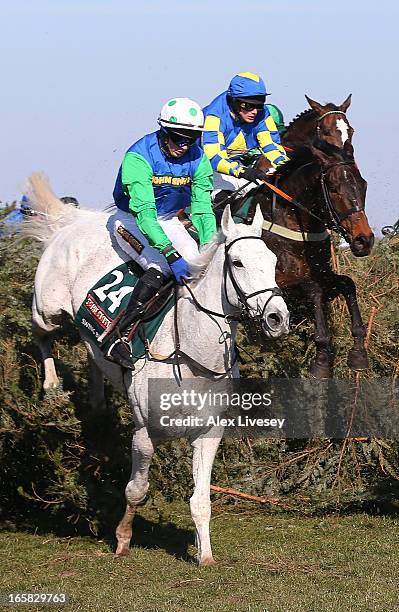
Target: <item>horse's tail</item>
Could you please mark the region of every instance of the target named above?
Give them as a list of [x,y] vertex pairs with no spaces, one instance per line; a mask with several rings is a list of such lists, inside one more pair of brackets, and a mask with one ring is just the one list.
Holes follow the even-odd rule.
[[70,205],[64,203],[55,195],[45,174],[41,172],[34,172],[27,180],[25,193],[29,199],[31,207],[33,211],[33,215],[25,218],[21,232],[22,236],[33,238],[47,245],[56,233],[65,226],[77,220],[78,217],[83,215],[92,214],[92,211],[78,209]]

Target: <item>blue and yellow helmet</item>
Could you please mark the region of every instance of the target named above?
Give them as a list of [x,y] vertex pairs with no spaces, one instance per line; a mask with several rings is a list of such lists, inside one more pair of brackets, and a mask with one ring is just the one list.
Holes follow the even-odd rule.
[[228,92],[226,93],[234,99],[244,99],[249,102],[253,101],[258,103],[261,96],[265,100],[266,95],[270,95],[266,90],[266,85],[260,76],[251,72],[242,72],[233,77],[229,85]]

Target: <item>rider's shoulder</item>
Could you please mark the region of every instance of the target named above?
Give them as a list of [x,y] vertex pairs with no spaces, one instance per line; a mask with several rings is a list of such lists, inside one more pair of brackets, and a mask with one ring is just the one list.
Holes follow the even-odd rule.
[[126,153],[132,152],[140,154],[144,154],[150,149],[155,146],[158,146],[157,131],[147,134],[138,140],[130,146]]
[[210,114],[220,116],[225,114],[229,112],[229,109],[227,101],[227,91],[225,91],[220,94],[206,106],[203,110],[205,116],[210,115]]

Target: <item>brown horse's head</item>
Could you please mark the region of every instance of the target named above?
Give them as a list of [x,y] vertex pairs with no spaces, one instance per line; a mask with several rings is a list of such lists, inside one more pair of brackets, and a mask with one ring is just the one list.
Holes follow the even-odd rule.
[[341,105],[337,106],[331,103],[323,105],[311,99],[305,95],[308,102],[315,114],[314,118],[316,126],[317,137],[321,142],[341,150],[346,149],[349,153],[352,148],[352,136],[354,131],[349,122],[346,116],[346,112],[350,105],[351,101],[351,93]]
[[360,257],[370,253],[374,243],[374,235],[369,225],[365,211],[365,202],[367,183],[363,178],[352,156],[343,151],[343,155],[328,155],[317,147],[312,146],[311,150],[321,167],[321,176],[326,224],[332,226],[334,225],[342,229],[354,255]]

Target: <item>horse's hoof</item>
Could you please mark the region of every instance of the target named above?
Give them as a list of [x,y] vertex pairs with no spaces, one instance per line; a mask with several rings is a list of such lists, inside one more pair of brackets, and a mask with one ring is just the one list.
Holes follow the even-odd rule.
[[331,370],[329,364],[319,364],[316,360],[312,360],[310,365],[309,372],[310,376],[318,380],[330,379],[331,375]]
[[119,548],[119,545],[114,555],[115,558],[119,558],[126,557],[130,555],[130,551],[129,547],[124,546]]
[[212,558],[214,557],[208,557],[199,561],[198,564],[199,567],[213,566],[217,565],[217,562]]
[[348,355],[347,363],[349,368],[355,371],[363,371],[369,369],[369,362],[366,350],[351,349]]

